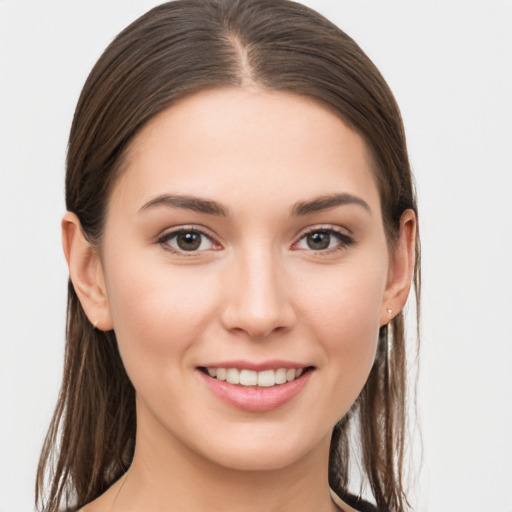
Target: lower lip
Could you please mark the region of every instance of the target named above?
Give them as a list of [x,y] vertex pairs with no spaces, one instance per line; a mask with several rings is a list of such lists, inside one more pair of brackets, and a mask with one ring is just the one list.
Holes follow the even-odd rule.
[[201,377],[214,394],[229,404],[243,410],[253,412],[260,412],[269,411],[284,405],[289,402],[302,391],[311,376],[312,370],[308,370],[299,377],[293,381],[267,388],[263,387],[248,387],[240,385],[236,385],[210,377],[201,370],[197,370]]

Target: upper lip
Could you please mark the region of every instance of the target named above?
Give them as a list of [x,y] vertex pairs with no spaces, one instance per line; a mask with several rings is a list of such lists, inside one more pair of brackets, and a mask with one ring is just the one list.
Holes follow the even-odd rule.
[[260,362],[254,362],[243,360],[231,360],[229,361],[223,361],[207,363],[199,365],[199,368],[229,368],[246,369],[254,371],[276,370],[281,368],[290,369],[303,369],[312,366],[307,364],[286,360],[272,360]]

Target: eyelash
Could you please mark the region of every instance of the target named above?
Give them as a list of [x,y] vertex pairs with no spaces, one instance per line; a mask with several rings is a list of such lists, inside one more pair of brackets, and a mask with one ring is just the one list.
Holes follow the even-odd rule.
[[[335,246],[330,248],[317,250],[311,249],[296,249],[310,251],[316,255],[321,256],[327,256],[344,250],[355,243],[353,238],[337,229],[332,226],[317,226],[302,233],[297,242],[294,243],[292,247],[296,247],[301,241],[306,239],[310,235],[316,233],[323,233],[336,238],[338,242]],[[193,227],[181,227],[166,233],[157,239],[157,244],[159,244],[166,250],[179,255],[187,257],[194,256],[203,252],[209,249],[187,251],[182,249],[177,249],[169,245],[169,241],[177,237],[181,234],[187,234],[194,233],[209,240],[211,244],[220,246],[212,237],[200,229]]]

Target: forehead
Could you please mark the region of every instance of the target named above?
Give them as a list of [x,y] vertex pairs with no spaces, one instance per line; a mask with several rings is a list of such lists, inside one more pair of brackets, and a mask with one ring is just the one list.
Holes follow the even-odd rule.
[[378,206],[379,197],[366,144],[360,135],[346,125],[339,117],[317,102],[309,98],[289,93],[239,89],[235,88],[205,91],[189,96],[161,113],[147,123],[134,139],[128,149],[123,172],[115,187],[112,199],[121,195],[130,201],[135,209],[153,196],[165,193],[196,195],[229,202],[236,208],[246,209],[250,204],[266,205],[274,209],[311,196],[342,192],[363,196],[368,203]]

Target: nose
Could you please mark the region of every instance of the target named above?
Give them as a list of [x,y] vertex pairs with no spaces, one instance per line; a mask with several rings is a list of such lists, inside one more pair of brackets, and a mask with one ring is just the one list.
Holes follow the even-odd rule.
[[252,339],[261,340],[266,338],[273,333],[287,331],[292,327],[295,320],[295,313],[289,297],[289,290],[284,266],[271,251],[260,248],[258,250],[248,251],[239,257],[230,268],[224,289],[226,293],[224,307],[221,320],[225,328],[233,332],[244,333]]

